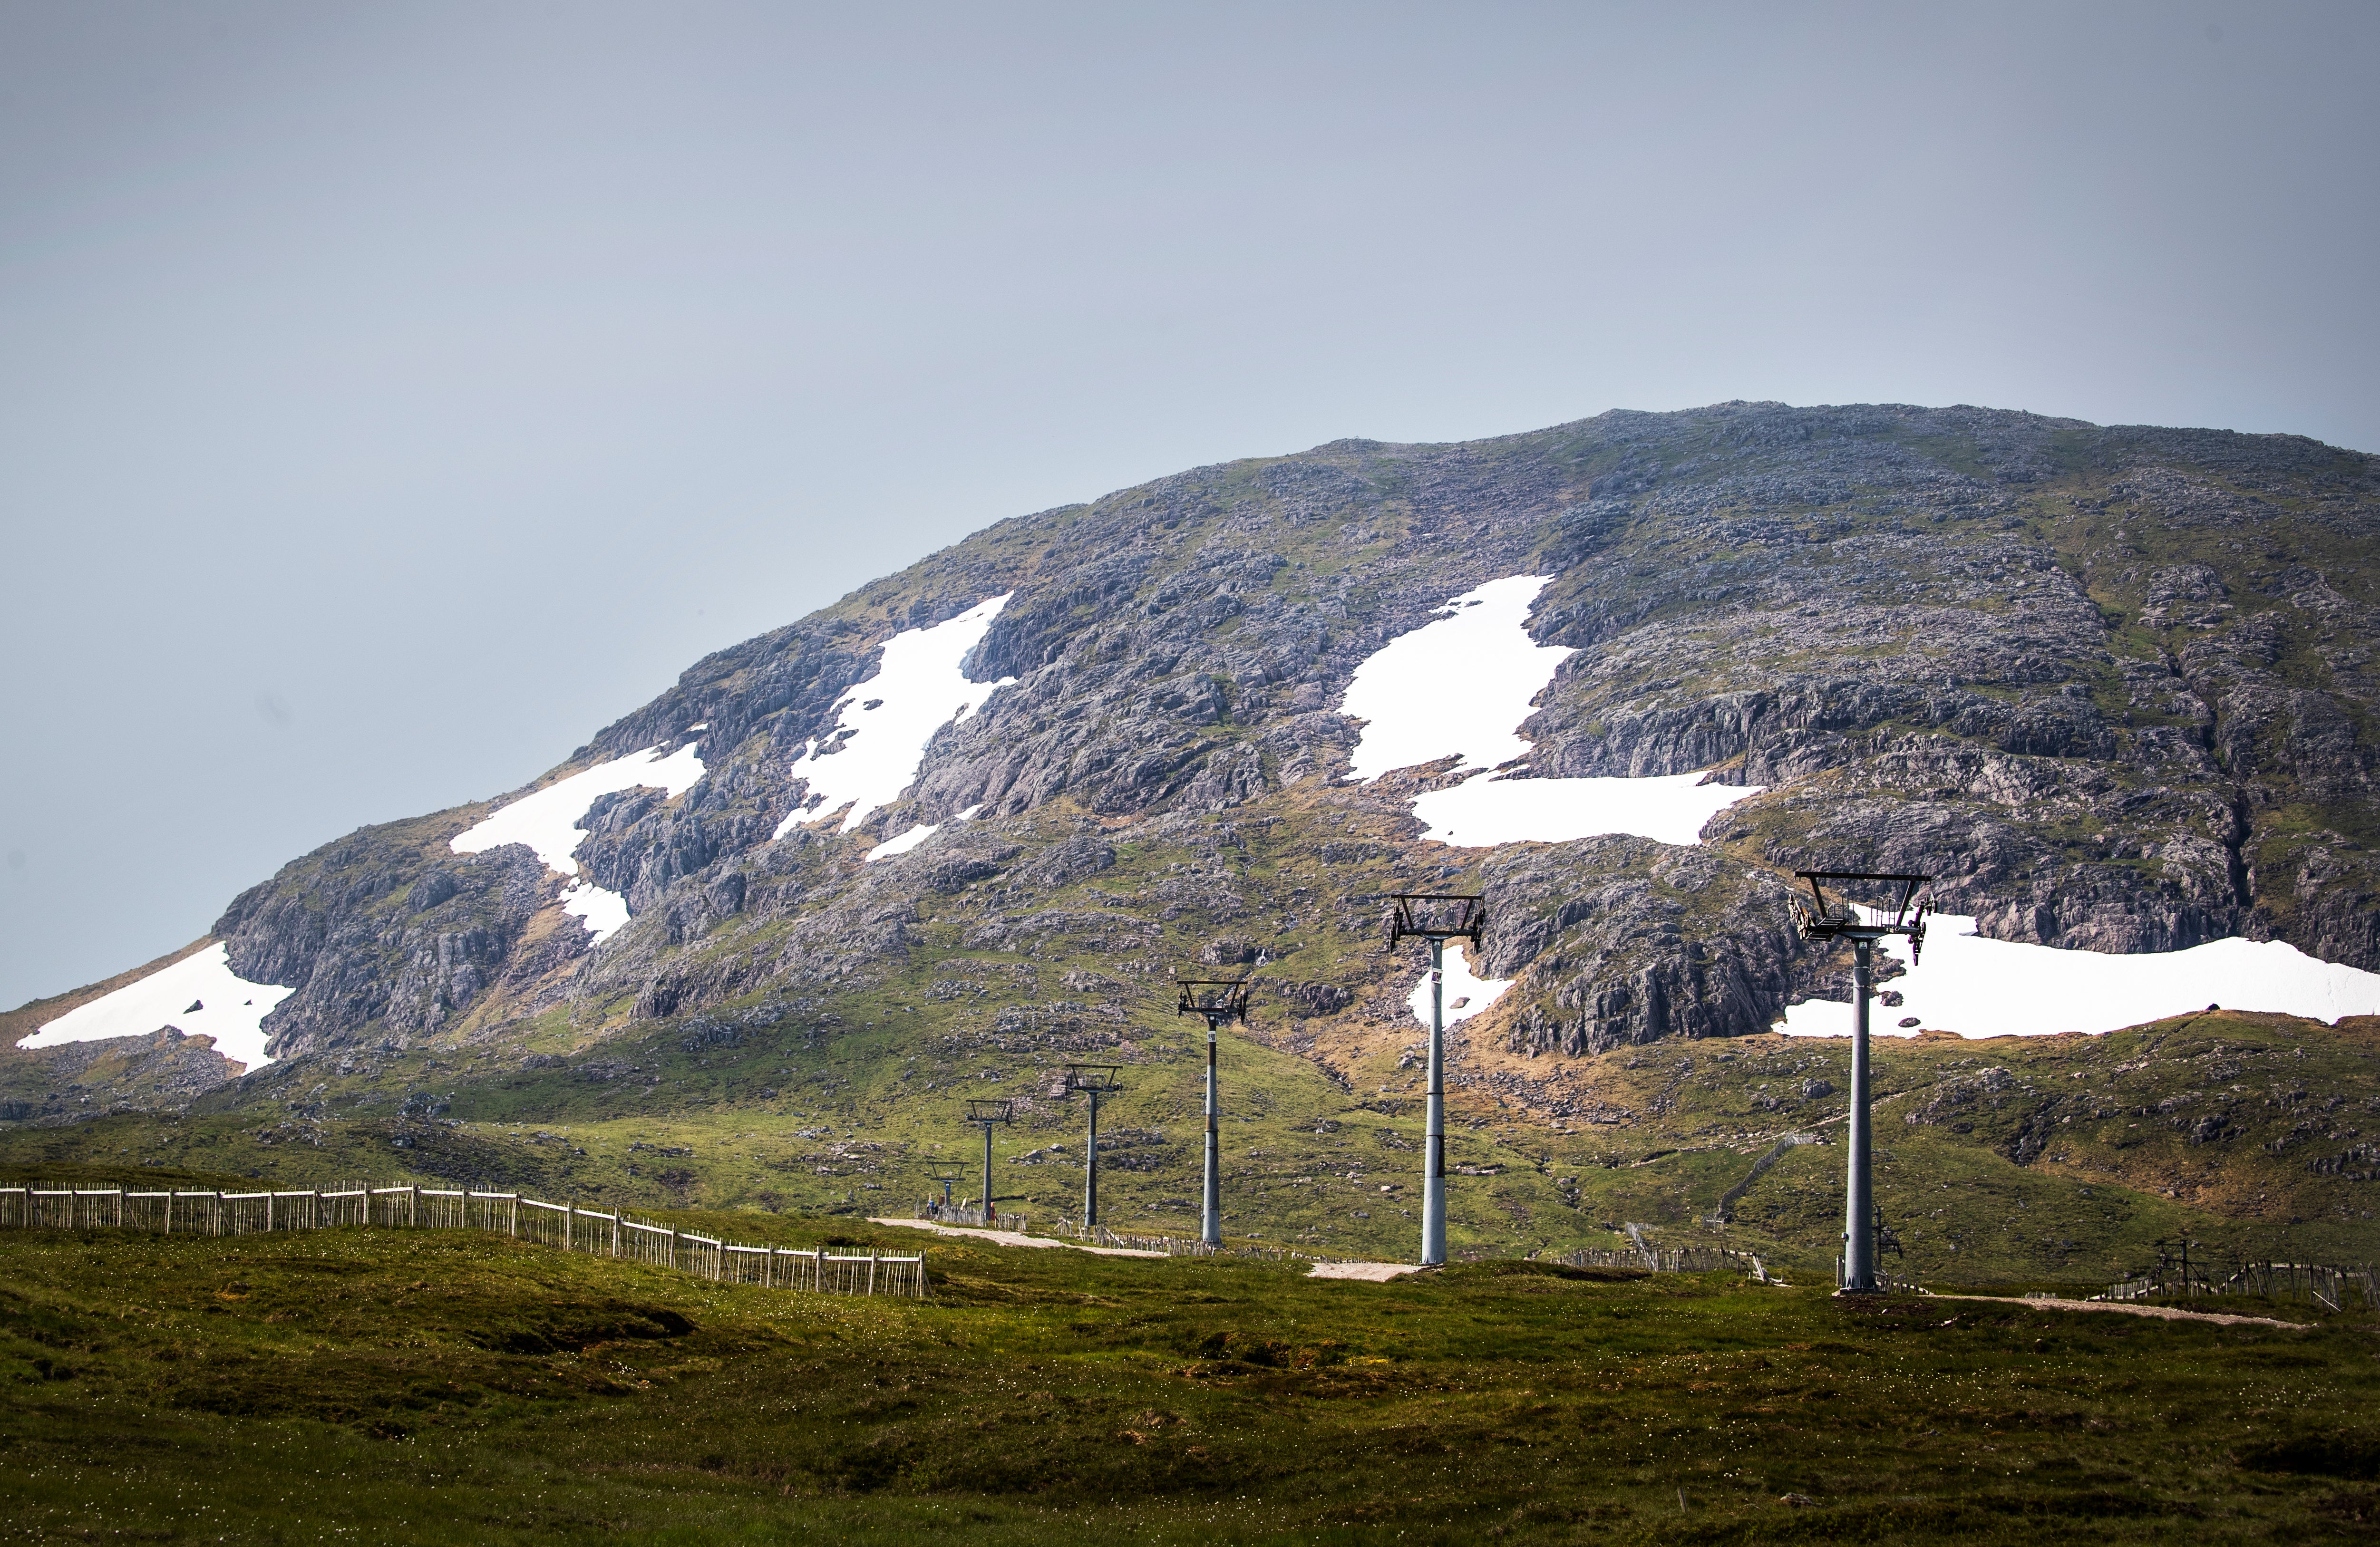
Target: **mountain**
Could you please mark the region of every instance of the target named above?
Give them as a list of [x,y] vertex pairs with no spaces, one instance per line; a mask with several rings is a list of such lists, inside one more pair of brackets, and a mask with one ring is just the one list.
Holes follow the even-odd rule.
[[[1789,905],[1796,868],[1933,874],[1936,937],[1883,985],[1919,1031],[2107,1031],[2220,1004],[2322,1024],[2380,1009],[2380,809],[2374,803],[2380,460],[2295,437],[2094,425],[2000,410],[1730,403],[1443,446],[1350,441],[1195,470],[991,527],[796,622],[710,657],[513,796],[354,832],[239,896],[171,973],[15,1011],[1,1108],[57,1154],[65,1120],[110,1105],[164,1133],[253,1133],[369,1121],[381,1155],[504,1174],[542,1154],[500,1123],[697,1124],[796,1150],[844,1130],[843,1156],[732,1186],[703,1163],[613,1175],[609,1184],[857,1205],[857,1175],[898,1192],[936,1142],[966,1153],[948,1104],[968,1091],[1022,1094],[1031,1133],[1048,1142],[1075,1120],[1050,1087],[1068,1057],[1125,1064],[1147,1103],[1117,1151],[1128,1204],[1162,1220],[1196,1175],[1185,1082],[1197,1061],[1162,985],[1177,969],[1254,973],[1260,987],[1230,1098],[1270,1150],[1352,1121],[1411,1129],[1416,957],[1381,954],[1388,893],[1473,888],[1489,900],[1484,949],[1455,967],[1457,1106],[1482,1130],[1608,1138],[1623,1062],[1652,1045],[1836,1026],[1848,967],[1799,937]],[[188,1073],[101,1070],[81,1035],[157,1033],[187,981],[255,1071],[192,1098]],[[1262,1203],[1240,1222],[1287,1227],[1292,1211]]]

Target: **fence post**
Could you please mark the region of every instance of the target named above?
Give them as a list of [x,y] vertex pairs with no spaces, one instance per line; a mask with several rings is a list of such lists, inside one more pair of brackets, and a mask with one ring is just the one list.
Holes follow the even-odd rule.
[[875,1288],[878,1263],[880,1252],[871,1249],[866,1293],[872,1297]]
[[610,1217],[610,1256],[616,1260],[619,1256],[620,1236],[620,1220],[616,1205]]
[[680,1233],[673,1228],[669,1233],[669,1266],[674,1269],[677,1265]]

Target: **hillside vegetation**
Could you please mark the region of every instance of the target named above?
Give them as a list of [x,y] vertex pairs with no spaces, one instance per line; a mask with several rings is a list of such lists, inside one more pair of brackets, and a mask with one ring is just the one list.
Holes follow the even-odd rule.
[[[2362,1540],[2376,1514],[2380,1334],[2369,1313],[2225,1301],[2306,1325],[2296,1331],[2048,1311],[2012,1299],[1833,1300],[1819,1287],[1492,1261],[1383,1285],[1305,1280],[1293,1265],[1234,1260],[1123,1260],[934,1240],[929,1302],[848,1299],[726,1286],[463,1232],[340,1231],[218,1240],[21,1231],[0,1233],[1,1540],[611,1541],[905,1541],[927,1529],[990,1541],[1415,1540],[1742,1541],[1814,1540],[2132,1541]],[[681,1215],[679,1220],[802,1245],[831,1241],[914,1249],[916,1235],[846,1222]]]
[[[761,1033],[616,1043],[531,1070],[447,1063],[434,1053],[390,1053],[342,1074],[315,1061],[275,1070],[182,1116],[132,1115],[0,1133],[0,1163],[202,1164],[282,1187],[425,1178],[613,1206],[738,1208],[740,1228],[775,1213],[906,1214],[927,1191],[929,1161],[979,1164],[980,1139],[961,1126],[958,1102],[970,1094],[1048,1089],[1052,1065],[980,1044],[905,1056],[900,1029],[860,1026],[831,1040]],[[1888,1267],[1970,1282],[2112,1278],[2154,1259],[2158,1239],[2193,1238],[2220,1255],[2355,1263],[2371,1259],[2380,1106],[2380,1024],[2368,1017],[2336,1029],[2284,1018],[2218,1010],[2098,1037],[1878,1040],[1876,1193],[1902,1251]],[[1620,1227],[1636,1222],[1662,1245],[1730,1245],[1814,1279],[1828,1276],[1839,1239],[1848,1051],[1840,1041],[1769,1035],[1619,1050],[1561,1068],[1553,1093],[1506,1100],[1529,1061],[1506,1058],[1460,1092],[1449,1150],[1451,1241],[1459,1256],[1627,1245]],[[1399,1040],[1332,1081],[1306,1056],[1250,1041],[1226,1044],[1225,1222],[1230,1233],[1326,1254],[1410,1260],[1417,1250],[1421,1109]],[[1172,1015],[1137,1018],[1127,1091],[1103,1109],[1102,1214],[1118,1229],[1196,1234],[1202,1048]],[[1042,1099],[996,1139],[995,1188],[1012,1215],[1079,1217],[1083,1123],[1079,1102]]]

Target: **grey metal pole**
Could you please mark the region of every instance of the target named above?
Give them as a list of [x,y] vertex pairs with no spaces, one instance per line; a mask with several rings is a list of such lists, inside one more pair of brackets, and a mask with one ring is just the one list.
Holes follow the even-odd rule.
[[1211,1247],[1220,1245],[1217,1058],[1218,1055],[1217,1021],[1212,1016],[1207,1018],[1208,1032],[1205,1109],[1204,1178],[1201,1240]]
[[1869,1063],[1870,996],[1873,940],[1854,937],[1854,1032],[1851,1081],[1842,1286],[1846,1290],[1871,1291],[1876,1288],[1874,1266],[1874,1211],[1872,1199]]
[[987,1121],[983,1126],[983,1185],[979,1213],[985,1224],[990,1223],[990,1207],[992,1192],[992,1124]]
[[1434,937],[1429,939],[1430,964],[1431,1027],[1428,1047],[1424,1207],[1421,1264],[1439,1265],[1445,1262],[1444,1080],[1442,940]]
[[1100,1092],[1095,1090],[1090,1093],[1088,1115],[1088,1141],[1087,1155],[1087,1223],[1093,1227],[1099,1224],[1097,1178],[1099,1105]]

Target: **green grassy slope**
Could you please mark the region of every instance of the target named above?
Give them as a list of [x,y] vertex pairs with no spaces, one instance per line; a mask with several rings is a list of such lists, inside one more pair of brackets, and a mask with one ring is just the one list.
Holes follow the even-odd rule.
[[[925,1190],[929,1161],[977,1162],[980,1141],[958,1120],[966,1094],[1041,1091],[1020,1123],[996,1135],[995,1186],[1009,1210],[1044,1218],[1078,1212],[1082,1116],[998,1046],[917,1041],[905,1028],[861,1024],[831,1038],[764,1028],[716,1045],[680,1033],[619,1041],[545,1069],[431,1051],[392,1055],[343,1077],[307,1065],[260,1122],[253,1094],[241,1108],[0,1132],[0,1164],[194,1164],[293,1186],[416,1178],[471,1182],[595,1203],[864,1215],[906,1212]],[[1964,1279],[2111,1278],[2153,1258],[2155,1240],[2185,1234],[2228,1254],[2360,1263],[2375,1254],[2369,1133],[2380,1107],[2380,1039],[2364,1021],[2332,1028],[2288,1018],[2221,1011],[2093,1038],[1878,1041],[1877,1196],[1901,1245],[1900,1270]],[[1733,1245],[1807,1277],[1828,1273],[1838,1241],[1848,1048],[1840,1042],[1769,1036],[1627,1048],[1569,1065],[1563,1080],[1581,1116],[1549,1119],[1499,1102],[1489,1056],[1452,1103],[1451,1216],[1458,1256],[1625,1244],[1618,1227],[1636,1221],[1665,1244]],[[1398,1029],[1348,1057],[1343,1085],[1313,1058],[1247,1038],[1226,1042],[1226,1208],[1230,1232],[1330,1254],[1409,1259],[1416,1249],[1420,1109],[1392,1055],[1411,1039]],[[1104,1128],[1165,1138],[1102,1154],[1104,1214],[1117,1228],[1194,1233],[1199,1170],[1197,1099],[1203,1056],[1187,1022],[1141,1008],[1129,1023],[1127,1092],[1105,1109]],[[1789,1149],[1718,1216],[1721,1202],[1784,1135],[1827,1140]],[[409,1090],[447,1103],[437,1118],[388,1115]],[[598,1082],[585,1076],[589,1061],[641,1072]]]
[[[1338,1541],[1390,1531],[1418,1541],[2058,1540],[2350,1540],[2380,1510],[2373,1318],[2260,1306],[2313,1326],[2294,1332],[2039,1311],[2020,1300],[1838,1302],[1814,1288],[1762,1288],[1719,1275],[1647,1276],[1487,1262],[1388,1285],[1315,1282],[1263,1262],[1118,1260],[935,1241],[930,1302],[852,1301],[716,1285],[470,1234],[347,1231],[216,1241],[42,1232],[0,1234],[0,1540],[526,1541],[898,1540],[938,1529],[985,1541]],[[916,1242],[913,1234],[831,1220],[686,1215],[686,1221],[784,1241]]]

